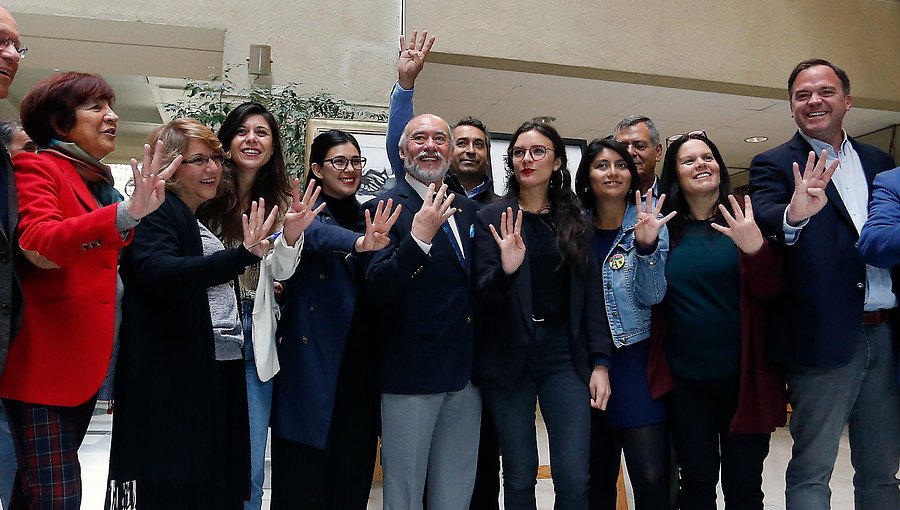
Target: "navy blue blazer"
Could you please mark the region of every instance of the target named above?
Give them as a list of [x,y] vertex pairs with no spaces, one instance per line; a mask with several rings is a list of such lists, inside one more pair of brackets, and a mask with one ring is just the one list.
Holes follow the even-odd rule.
[[[844,366],[853,358],[862,332],[862,320],[866,280],[865,265],[857,250],[858,234],[834,184],[830,182],[825,191],[829,201],[822,210],[811,218],[800,234],[796,243],[783,249],[783,260],[785,272],[785,289],[770,305],[768,352],[773,361],[788,366],[831,368]],[[788,142],[758,155],[752,160],[750,170],[750,188],[755,218],[764,235],[774,242],[784,243],[783,217],[794,190],[792,163],[797,162],[803,169],[812,146],[797,132]],[[870,190],[876,174],[894,166],[890,156],[877,148],[857,142],[851,138],[850,142],[859,155]]]
[[278,352],[281,369],[275,377],[270,427],[278,437],[324,449],[331,421],[337,383],[346,344],[357,302],[357,280],[361,274],[358,255],[353,255],[354,243],[361,234],[340,227],[326,207],[307,228],[300,263],[291,278],[286,281],[282,304],[282,313],[277,334]]
[[[532,295],[529,257],[527,250],[527,238],[525,259],[517,272],[507,276],[501,267],[499,249],[488,226],[492,223],[499,233],[501,213],[512,206],[514,213],[519,210],[517,198],[507,197],[486,207],[477,213],[475,227],[475,252],[473,272],[483,319],[480,325],[481,349],[477,359],[476,369],[480,378],[488,382],[508,387],[514,386],[521,376],[533,347]],[[575,370],[587,385],[592,370],[591,357],[598,354],[608,359],[611,355],[612,346],[598,264],[592,255],[583,273],[573,269],[570,273],[569,320],[569,346]]]
[[[434,237],[430,254],[425,254],[410,234],[414,215],[421,208],[422,200],[405,180],[400,180],[395,187],[365,204],[373,213],[378,200],[393,199],[395,205],[402,205],[402,212],[390,232],[391,245],[375,253],[366,268],[366,284],[368,293],[376,304],[381,351],[379,355],[379,376],[382,392],[396,394],[430,394],[462,390],[471,379],[475,322],[473,299],[469,283],[469,271],[459,261],[447,235],[440,229]],[[459,209],[455,217],[466,258],[470,261],[472,251],[471,230],[477,208],[475,203],[458,193],[452,205]]]

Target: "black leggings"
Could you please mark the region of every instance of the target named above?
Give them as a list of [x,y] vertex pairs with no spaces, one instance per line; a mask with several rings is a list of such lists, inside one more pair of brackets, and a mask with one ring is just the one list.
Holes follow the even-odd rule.
[[621,428],[609,426],[604,413],[592,410],[592,420],[589,506],[589,510],[612,510],[616,508],[617,489],[616,485],[620,467],[622,450],[624,450],[628,472],[634,495],[636,510],[671,510],[669,483],[670,477],[670,441],[666,424],[662,423],[633,428]]

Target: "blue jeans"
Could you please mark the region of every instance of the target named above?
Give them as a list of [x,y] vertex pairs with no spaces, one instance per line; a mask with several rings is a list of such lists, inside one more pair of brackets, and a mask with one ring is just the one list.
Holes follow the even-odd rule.
[[787,375],[789,395],[793,411],[790,428],[794,443],[792,457],[786,472],[786,504],[788,510],[822,510],[830,508],[831,491],[829,485],[844,425],[848,423],[852,465],[856,471],[853,479],[856,510],[897,510],[900,506],[900,493],[896,476],[900,459],[900,390],[895,379],[896,369],[892,349],[891,330],[899,325],[864,326],[857,352],[847,366],[832,369],[798,368],[790,370]]
[[265,457],[269,423],[272,401],[273,381],[262,382],[259,378],[255,363],[252,342],[252,315],[253,301],[243,300],[241,304],[241,316],[244,333],[244,354],[246,373],[250,439],[251,469],[251,483],[250,500],[244,504],[244,510],[260,510],[262,504],[263,490],[265,475]]
[[550,459],[554,488],[556,510],[586,510],[588,506],[588,474],[591,420],[588,387],[575,370],[569,350],[566,328],[536,326],[534,351],[520,379],[512,389],[490,383],[483,386],[482,393],[494,418],[502,455],[505,510],[532,510],[536,508],[535,491],[538,462],[535,421],[535,405],[538,400],[549,437]]

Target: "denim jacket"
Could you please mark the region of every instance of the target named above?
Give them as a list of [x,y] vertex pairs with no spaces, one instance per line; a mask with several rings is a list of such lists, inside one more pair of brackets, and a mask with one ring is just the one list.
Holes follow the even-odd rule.
[[[601,269],[606,308],[613,340],[616,347],[622,347],[645,339],[650,336],[651,306],[661,302],[666,291],[665,264],[669,247],[668,231],[664,225],[660,230],[658,242],[654,251],[646,255],[638,254],[635,246],[634,231],[637,215],[637,207],[629,203],[624,215],[622,228],[609,253],[601,262]],[[613,269],[611,262],[618,253],[624,256],[624,265],[619,269]]]

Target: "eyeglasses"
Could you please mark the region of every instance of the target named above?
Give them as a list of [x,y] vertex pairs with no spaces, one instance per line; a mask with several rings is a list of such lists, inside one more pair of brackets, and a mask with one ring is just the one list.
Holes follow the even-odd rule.
[[666,144],[667,148],[673,143],[680,140],[680,139],[698,135],[708,138],[707,134],[705,130],[695,130],[687,133],[674,135],[671,136],[666,139]]
[[11,44],[20,56],[20,58],[24,59],[28,52],[28,48],[22,45],[21,42],[8,36],[4,36],[0,41],[0,48],[5,49]]
[[514,147],[509,151],[513,161],[520,161],[524,159],[526,153],[530,154],[533,161],[540,161],[546,156],[548,151],[553,151],[553,149],[540,145],[535,145],[530,148]]
[[345,170],[349,163],[355,170],[361,170],[366,166],[367,159],[363,157],[358,157],[348,158],[341,156],[337,156],[323,161],[330,163],[336,170],[341,171]]
[[215,154],[210,156],[202,155],[198,155],[186,160],[182,161],[182,165],[183,164],[193,165],[199,167],[203,167],[207,165],[210,159],[220,165],[224,162],[224,155],[219,154]]

